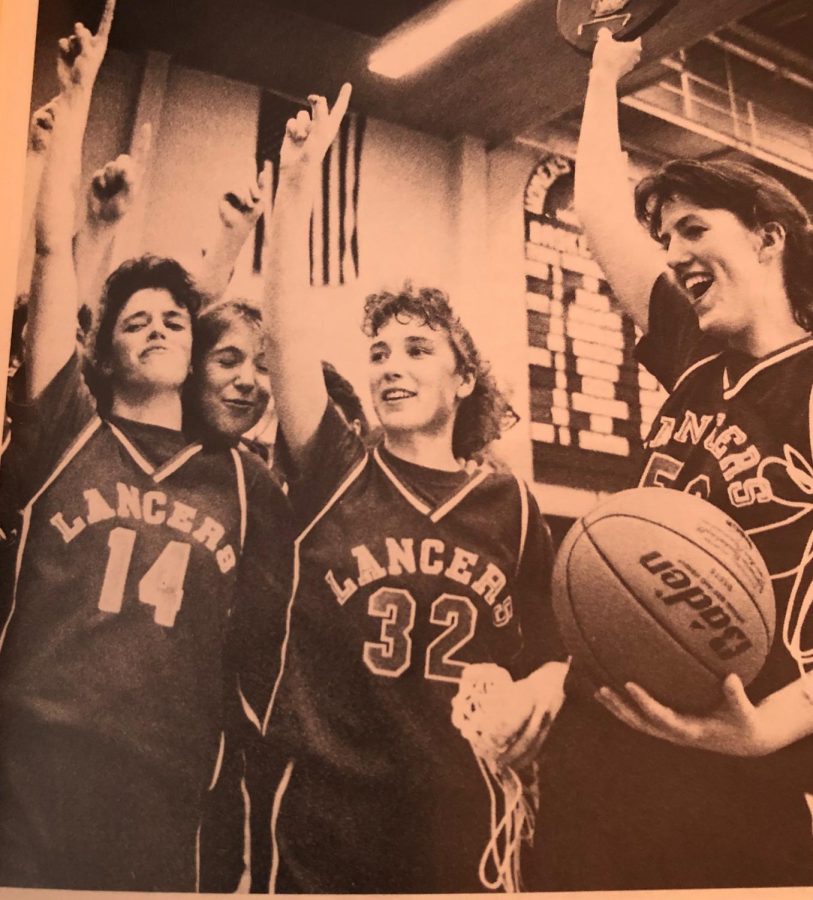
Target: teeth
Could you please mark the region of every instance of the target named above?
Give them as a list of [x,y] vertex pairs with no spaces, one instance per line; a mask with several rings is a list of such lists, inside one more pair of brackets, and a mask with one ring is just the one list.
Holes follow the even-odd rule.
[[399,389],[395,390],[391,390],[385,391],[383,395],[385,400],[400,399],[404,399],[408,398],[412,396],[409,392]]
[[706,274],[702,273],[692,273],[682,278],[684,289],[692,295],[695,300],[700,298],[709,288],[713,282],[713,278]]

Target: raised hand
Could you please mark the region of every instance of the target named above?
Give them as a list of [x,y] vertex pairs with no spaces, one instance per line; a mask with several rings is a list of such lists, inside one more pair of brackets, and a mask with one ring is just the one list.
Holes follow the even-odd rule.
[[50,142],[58,107],[59,97],[57,96],[35,111],[32,116],[29,129],[29,149],[32,153],[43,154],[47,151]]
[[592,72],[610,78],[616,82],[633,70],[641,58],[642,46],[640,37],[634,41],[616,41],[608,28],[602,28],[599,32],[593,51],[592,62]]
[[131,209],[142,181],[151,142],[151,128],[148,122],[140,130],[135,140],[131,154],[122,154],[94,173],[89,187],[87,199],[87,217],[90,224],[97,226],[112,225],[118,223]]
[[80,22],[75,23],[73,34],[58,41],[57,74],[63,93],[70,95],[77,90],[91,91],[106,51],[116,0],[107,0],[95,35]]
[[344,83],[331,110],[325,98],[318,95],[311,95],[307,98],[311,108],[310,114],[304,110],[300,111],[296,117],[288,120],[285,135],[280,153],[280,173],[296,170],[313,172],[320,165],[337,133],[341,122],[347,110],[352,90],[350,84]]
[[271,176],[270,163],[266,162],[255,180],[250,183],[241,191],[229,191],[221,199],[219,206],[219,214],[222,225],[228,230],[243,230],[247,232],[253,227],[263,210],[263,204],[266,192]]

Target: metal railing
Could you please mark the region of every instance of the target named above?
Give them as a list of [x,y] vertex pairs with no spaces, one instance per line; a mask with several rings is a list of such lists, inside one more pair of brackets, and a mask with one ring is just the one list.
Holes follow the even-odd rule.
[[797,93],[800,88],[810,93],[813,105],[813,81],[802,75],[722,38],[713,35],[703,41],[703,53],[721,53],[725,84],[717,83],[692,71],[685,50],[661,62],[670,71],[656,83],[622,99],[624,104],[725,145],[737,148],[757,158],[808,178],[813,178],[813,126],[754,101],[748,94],[747,87],[737,85],[731,61],[733,55],[753,69],[757,75],[760,70],[770,72],[773,79],[787,81]]

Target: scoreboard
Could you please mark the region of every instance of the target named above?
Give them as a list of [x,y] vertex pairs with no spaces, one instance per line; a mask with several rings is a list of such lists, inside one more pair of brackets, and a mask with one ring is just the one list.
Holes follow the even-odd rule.
[[638,336],[632,320],[622,313],[599,266],[592,257],[573,209],[574,161],[557,154],[548,154],[539,161],[525,189],[525,262],[533,464],[535,481],[597,491],[616,491],[633,485],[639,468],[643,440],[665,395],[655,379],[634,361],[634,348]]

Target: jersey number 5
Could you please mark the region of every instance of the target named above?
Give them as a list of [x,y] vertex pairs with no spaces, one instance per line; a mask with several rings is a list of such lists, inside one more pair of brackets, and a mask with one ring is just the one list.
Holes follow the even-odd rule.
[[[380,588],[371,595],[368,602],[368,614],[381,619],[380,641],[366,641],[363,650],[363,659],[368,668],[375,674],[393,678],[401,675],[411,665],[413,644],[411,634],[414,627],[417,604],[410,591],[399,588]],[[430,623],[447,627],[427,646],[424,673],[427,679],[456,682],[462,674],[465,664],[453,658],[453,654],[468,642],[475,631],[477,610],[468,597],[444,593],[435,599],[430,610]]]
[[[154,608],[154,621],[161,626],[172,627],[183,600],[183,586],[191,549],[189,544],[177,541],[169,541],[153,563],[140,580],[138,586],[139,601]],[[97,608],[106,612],[117,613],[121,611],[126,583],[130,567],[136,535],[134,530],[122,527],[111,529],[108,539],[109,554]]]

